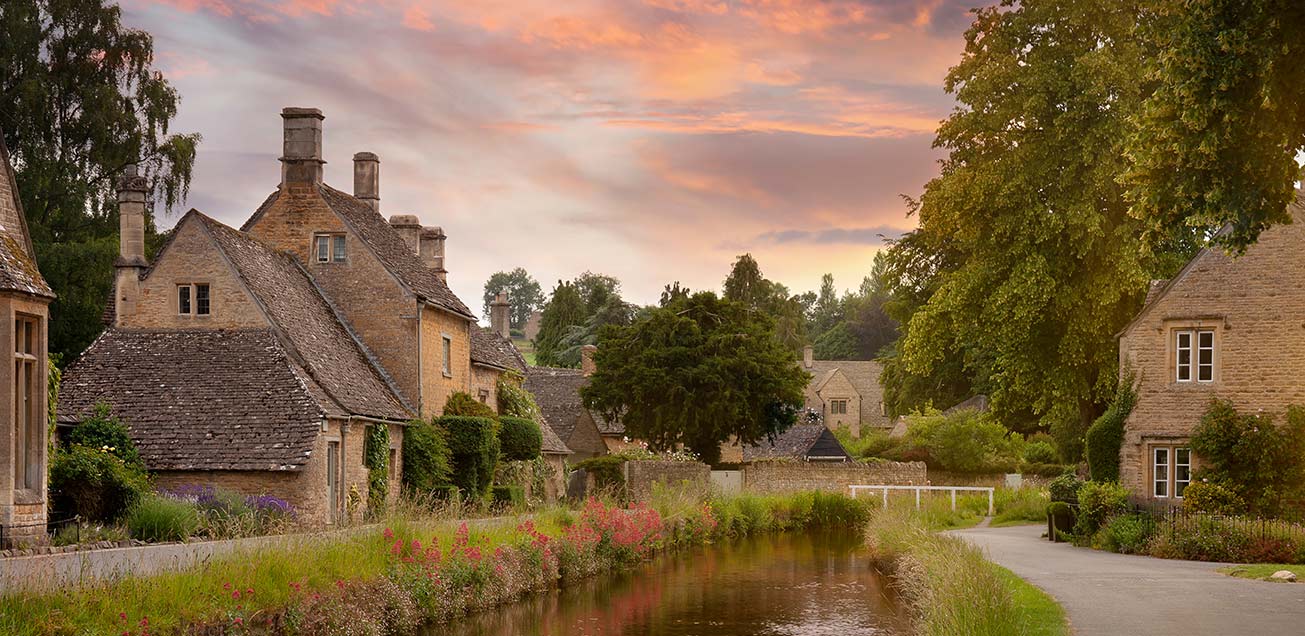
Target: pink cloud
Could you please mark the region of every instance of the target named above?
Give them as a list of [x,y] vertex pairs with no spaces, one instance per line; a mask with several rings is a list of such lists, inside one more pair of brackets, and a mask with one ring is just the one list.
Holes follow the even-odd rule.
[[407,27],[416,30],[429,32],[434,30],[434,24],[431,19],[429,9],[419,4],[413,4],[405,11],[402,24]]

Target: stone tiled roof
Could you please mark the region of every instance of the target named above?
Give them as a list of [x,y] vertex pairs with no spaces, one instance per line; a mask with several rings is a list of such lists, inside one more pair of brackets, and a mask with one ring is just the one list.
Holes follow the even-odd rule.
[[504,369],[509,369],[525,375],[527,368],[526,361],[512,342],[490,329],[476,326],[471,331],[471,347],[470,356],[473,363]]
[[307,463],[321,420],[330,413],[322,407],[324,393],[287,353],[280,338],[270,329],[170,331],[108,329],[64,373],[58,413],[59,422],[77,422],[92,412],[98,402],[105,402],[130,424],[130,433],[150,469],[181,470],[298,470]]
[[543,367],[530,367],[526,373],[525,388],[533,394],[544,415],[546,421],[562,439],[568,439],[574,431],[580,415],[588,413],[601,434],[607,436],[621,436],[626,431],[622,422],[605,420],[599,413],[585,410],[579,393],[580,389],[588,384],[589,379],[578,369]]
[[541,451],[543,454],[558,455],[569,455],[574,453],[565,444],[555,431],[549,425],[545,424],[540,427],[542,439]]
[[328,395],[349,413],[390,420],[407,420],[411,412],[396,395],[400,394],[374,361],[368,356],[361,343],[348,329],[344,320],[315,285],[310,276],[292,256],[276,251],[253,238],[192,210],[189,214],[203,223],[219,248],[235,268],[241,279],[267,313],[281,335],[289,341],[291,352]]
[[34,257],[17,187],[16,175],[12,167],[7,148],[0,137],[0,291],[15,291],[53,299],[54,294],[39,271]]
[[883,414],[880,404],[883,400],[883,390],[879,380],[883,366],[877,361],[837,361],[815,360],[810,368],[803,368],[814,376],[808,388],[809,397],[814,396],[814,392],[834,375],[834,371],[840,371],[848,380],[861,398],[860,421],[864,424],[881,427],[889,427],[891,423],[887,416]]
[[840,457],[845,459],[849,456],[832,433],[822,424],[796,424],[780,435],[773,442],[763,441],[756,445],[743,447],[743,461],[748,462],[769,459],[805,459],[809,457],[827,459]]

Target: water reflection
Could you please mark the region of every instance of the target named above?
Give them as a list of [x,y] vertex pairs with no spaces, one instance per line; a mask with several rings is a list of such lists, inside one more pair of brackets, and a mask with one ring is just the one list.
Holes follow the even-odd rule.
[[630,573],[588,583],[562,592],[532,597],[512,606],[470,617],[455,625],[429,628],[425,636],[632,636],[854,636],[905,633],[904,620],[861,548],[859,538],[846,535],[819,534],[805,535],[791,534],[758,538],[696,550],[650,564]]

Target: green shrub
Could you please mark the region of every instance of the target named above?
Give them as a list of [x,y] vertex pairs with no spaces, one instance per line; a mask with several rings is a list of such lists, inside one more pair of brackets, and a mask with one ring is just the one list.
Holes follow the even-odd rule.
[[494,420],[498,420],[498,414],[489,406],[477,400],[468,393],[459,391],[450,395],[444,407],[443,413],[444,417],[479,417]]
[[1025,463],[1020,468],[1020,472],[1025,475],[1034,475],[1042,477],[1054,478],[1062,475],[1073,468],[1059,464],[1033,464]]
[[151,495],[143,498],[131,508],[126,517],[126,523],[132,538],[149,542],[174,541],[182,541],[193,535],[199,524],[199,516],[195,507],[190,503],[172,498]]
[[448,434],[448,443],[453,459],[452,481],[467,499],[483,498],[489,491],[500,451],[496,420],[483,417],[444,416],[437,421]]
[[1016,435],[1010,435],[1004,426],[986,415],[973,410],[962,410],[954,413],[944,414],[933,411],[908,416],[908,440],[912,445],[926,450],[931,463],[942,469],[958,472],[1012,472],[1017,465],[1023,439]]
[[501,425],[499,433],[502,454],[504,459],[510,461],[527,461],[532,460],[540,456],[542,441],[542,433],[539,424],[528,419],[504,416],[500,418]]
[[601,489],[621,488],[624,484],[624,477],[622,471],[622,466],[627,459],[619,455],[604,455],[590,458],[576,463],[572,468],[581,469],[594,476],[596,488]]
[[502,507],[514,509],[523,507],[525,503],[525,498],[524,489],[519,486],[499,486],[497,485],[492,487],[491,494],[491,501],[497,507]]
[[1079,506],[1074,533],[1081,540],[1090,540],[1108,519],[1128,512],[1128,490],[1116,483],[1087,481],[1078,489],[1078,502]]
[[386,500],[388,492],[389,433],[388,424],[374,424],[367,427],[364,442],[364,465],[368,470],[368,514],[374,516],[383,512],[386,507]]
[[1245,504],[1233,490],[1217,482],[1198,481],[1189,484],[1183,492],[1183,508],[1196,512],[1230,515],[1240,514],[1245,511]]
[[850,428],[843,426],[834,431],[836,437],[850,455],[855,458],[885,458],[905,442],[900,438],[893,438],[888,431],[863,429],[859,438],[852,436]]
[[1049,494],[1052,502],[1064,502],[1070,504],[1078,504],[1078,494],[1084,482],[1078,479],[1076,475],[1071,472],[1067,472],[1052,480],[1048,485]]
[[148,479],[141,469],[127,464],[119,457],[101,449],[75,445],[54,452],[50,463],[49,482],[56,510],[62,514],[78,515],[89,521],[113,521],[138,502],[149,489]]
[[1061,501],[1055,501],[1050,503],[1047,509],[1049,528],[1049,535],[1052,540],[1059,542],[1065,540],[1061,537],[1071,534],[1076,521],[1074,509],[1068,503]]
[[1125,422],[1136,402],[1137,397],[1132,374],[1126,374],[1120,380],[1118,389],[1109,407],[1089,428],[1086,435],[1086,454],[1091,479],[1095,481],[1119,481],[1119,459],[1123,438]]
[[514,372],[508,372],[498,382],[496,388],[498,411],[501,417],[516,417],[538,422],[542,421],[542,414],[532,394],[520,385],[520,376]]
[[1107,520],[1093,539],[1093,547],[1123,554],[1136,554],[1146,552],[1149,543],[1156,530],[1156,523],[1151,514],[1144,513],[1116,515]]
[[1048,417],[1050,434],[1054,440],[1054,445],[1061,461],[1070,464],[1076,464],[1083,459],[1084,449],[1084,440],[1089,424],[1080,417],[1077,409],[1064,409]]
[[1150,550],[1153,555],[1205,561],[1234,562],[1245,562],[1247,558],[1252,539],[1248,532],[1239,524],[1224,522],[1214,517],[1198,516],[1172,525],[1159,536],[1161,540],[1153,543]]
[[94,414],[88,419],[76,425],[69,434],[69,445],[79,445],[98,450],[105,450],[120,458],[129,466],[143,469],[144,465],[134,444],[129,435],[128,427],[112,414],[107,404],[100,403],[95,406]]
[[1239,414],[1229,400],[1213,399],[1206,413],[1194,431],[1191,443],[1192,450],[1202,459],[1202,468],[1197,477],[1221,483],[1236,493],[1252,512],[1270,516],[1278,514],[1285,502],[1299,497],[1305,484],[1305,423],[1305,410],[1294,406],[1288,409],[1285,425],[1275,425],[1272,417],[1266,414]]
[[405,430],[402,445],[402,484],[407,492],[415,494],[426,494],[450,483],[452,472],[452,455],[447,440],[447,431],[434,422],[417,420],[412,422]]
[[1052,444],[1046,441],[1038,441],[1026,443],[1023,454],[1023,461],[1029,464],[1058,464],[1058,456],[1056,451]]

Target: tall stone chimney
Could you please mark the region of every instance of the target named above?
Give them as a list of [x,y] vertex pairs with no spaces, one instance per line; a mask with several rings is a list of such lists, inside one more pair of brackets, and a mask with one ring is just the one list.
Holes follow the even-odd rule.
[[804,368],[809,369],[813,367],[814,357],[814,351],[812,346],[808,345],[803,348],[803,364]]
[[490,313],[491,329],[496,333],[505,338],[511,339],[510,322],[510,307],[506,291],[499,291],[490,305]]
[[322,138],[322,123],[324,117],[319,109],[288,107],[282,110],[284,136],[283,140],[282,173],[282,185],[292,185],[311,186],[320,185],[323,179]]
[[433,270],[441,281],[446,281],[447,275],[445,264],[445,242],[447,238],[441,227],[428,227],[423,229],[420,235],[420,257],[424,264]]
[[421,237],[423,229],[417,216],[413,215],[392,215],[389,220],[391,227],[399,233],[415,255],[421,257]]
[[126,167],[117,182],[118,203],[120,222],[120,254],[115,263],[115,325],[122,325],[124,318],[129,318],[135,313],[140,293],[140,275],[148,265],[144,252],[144,219],[148,186],[146,178],[137,174],[137,167],[133,164]]
[[354,184],[353,193],[355,197],[369,204],[375,212],[380,213],[379,176],[379,159],[376,154],[369,152],[360,152],[355,154],[353,158],[354,166]]
[[582,374],[586,377],[592,376],[596,370],[596,365],[594,356],[597,351],[597,346],[589,344],[581,346],[581,366]]

